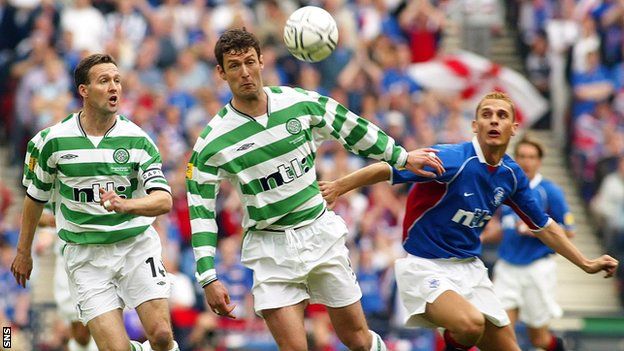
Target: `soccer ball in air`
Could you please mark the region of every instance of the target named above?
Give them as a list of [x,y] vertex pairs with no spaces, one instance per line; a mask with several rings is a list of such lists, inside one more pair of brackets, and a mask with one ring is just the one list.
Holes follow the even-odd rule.
[[332,16],[326,11],[318,7],[312,6],[307,6],[298,9],[290,15],[284,28],[284,32],[283,39],[290,53],[298,59],[303,61],[312,62],[318,62],[328,57],[336,47],[338,42],[338,31],[336,23]]

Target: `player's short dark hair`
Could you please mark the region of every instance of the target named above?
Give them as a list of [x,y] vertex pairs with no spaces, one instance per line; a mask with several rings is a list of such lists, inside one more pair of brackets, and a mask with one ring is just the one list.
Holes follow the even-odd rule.
[[528,145],[532,146],[537,150],[539,159],[542,159],[544,156],[544,148],[542,144],[536,140],[527,135],[525,135],[524,137],[517,142],[514,148],[514,156],[517,156],[519,149],[521,145]]
[[516,114],[515,109],[515,105],[511,99],[508,95],[502,92],[498,91],[494,91],[487,94],[482,98],[477,106],[475,113],[475,120],[476,120],[478,116],[478,112],[482,105],[485,100],[491,100],[489,99],[497,100],[501,100],[505,101],[511,106],[512,120],[513,121],[515,121],[515,116]]
[[89,72],[92,67],[99,64],[111,63],[117,66],[117,64],[113,57],[107,54],[93,54],[81,60],[77,66],[74,71],[74,79],[75,87],[78,88],[82,84],[89,84]]
[[231,29],[226,31],[221,35],[216,44],[214,50],[214,54],[217,61],[220,66],[223,67],[224,54],[233,52],[236,54],[246,53],[250,48],[254,48],[259,58],[261,54],[261,52],[259,40],[251,33],[242,28],[243,29]]

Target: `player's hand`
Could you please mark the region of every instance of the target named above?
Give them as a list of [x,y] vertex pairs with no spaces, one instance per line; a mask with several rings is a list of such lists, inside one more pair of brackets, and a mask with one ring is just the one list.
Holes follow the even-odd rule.
[[[438,150],[431,148],[424,148],[413,150],[409,152],[405,168],[420,176],[431,178],[435,178],[437,173],[438,177],[445,172],[442,162],[437,155]],[[424,168],[426,166],[432,167],[435,172],[425,171]]]
[[233,319],[236,319],[236,316],[232,313],[236,306],[237,305],[230,305],[230,299],[229,294],[227,288],[219,281],[217,280],[209,284],[204,287],[204,291],[206,296],[206,300],[212,311],[217,315]]
[[100,203],[108,212],[126,213],[128,210],[125,205],[126,200],[122,198],[114,191],[106,191],[100,187],[99,191],[100,195]]
[[31,274],[33,266],[33,261],[30,252],[26,253],[22,252],[18,249],[16,256],[11,266],[11,271],[17,282],[20,286],[25,287],[26,285],[26,281],[30,279]]
[[596,259],[590,261],[588,266],[584,270],[588,273],[592,274],[597,273],[601,271],[605,271],[606,273],[604,277],[607,278],[612,277],[616,273],[619,262],[614,258],[608,255],[604,255]]
[[323,197],[327,203],[329,208],[331,209],[335,206],[335,202],[341,194],[335,181],[318,181],[320,191]]

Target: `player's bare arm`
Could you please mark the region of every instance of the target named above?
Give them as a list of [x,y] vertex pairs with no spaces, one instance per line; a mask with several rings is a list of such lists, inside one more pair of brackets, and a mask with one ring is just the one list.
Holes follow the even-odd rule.
[[554,221],[543,230],[534,234],[545,244],[577,266],[586,272],[592,274],[597,273],[601,271],[605,271],[605,278],[611,277],[616,273],[619,261],[608,255],[604,255],[592,260],[586,258],[572,243],[568,238],[562,227]]
[[235,314],[234,316],[233,311],[237,305],[230,305],[230,299],[228,290],[220,281],[216,280],[204,286],[204,290],[207,302],[213,312],[218,315],[233,319],[236,319]]
[[11,267],[11,271],[18,284],[25,288],[26,282],[30,277],[33,266],[33,262],[31,253],[33,241],[36,229],[44,207],[43,203],[37,202],[26,195],[24,202],[21,227],[16,255]]
[[100,204],[110,212],[114,211],[120,213],[126,213],[144,216],[152,217],[167,213],[171,210],[172,204],[172,198],[169,192],[162,190],[153,190],[146,197],[131,199],[126,199],[122,198],[114,191],[106,191],[100,188]]
[[[381,162],[370,165],[334,181],[319,181],[319,187],[323,196],[330,207],[338,197],[352,190],[357,188],[374,184],[383,181],[389,180],[391,175],[391,169],[386,162]],[[444,168],[441,161],[436,154],[439,151],[431,148],[423,148],[409,152],[407,162],[405,167],[416,174],[427,177],[435,177],[436,173],[440,175],[445,172]],[[432,168],[437,172],[424,171],[425,165]]]

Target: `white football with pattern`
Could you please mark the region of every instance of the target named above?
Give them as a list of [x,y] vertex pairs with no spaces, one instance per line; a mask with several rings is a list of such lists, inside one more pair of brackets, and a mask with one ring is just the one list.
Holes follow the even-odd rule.
[[284,34],[283,38],[286,46],[291,54],[298,59],[307,62],[318,62],[328,57],[336,47],[338,42],[338,31],[336,22],[328,12],[321,8],[313,6],[307,6],[298,9],[290,15],[284,28]]

